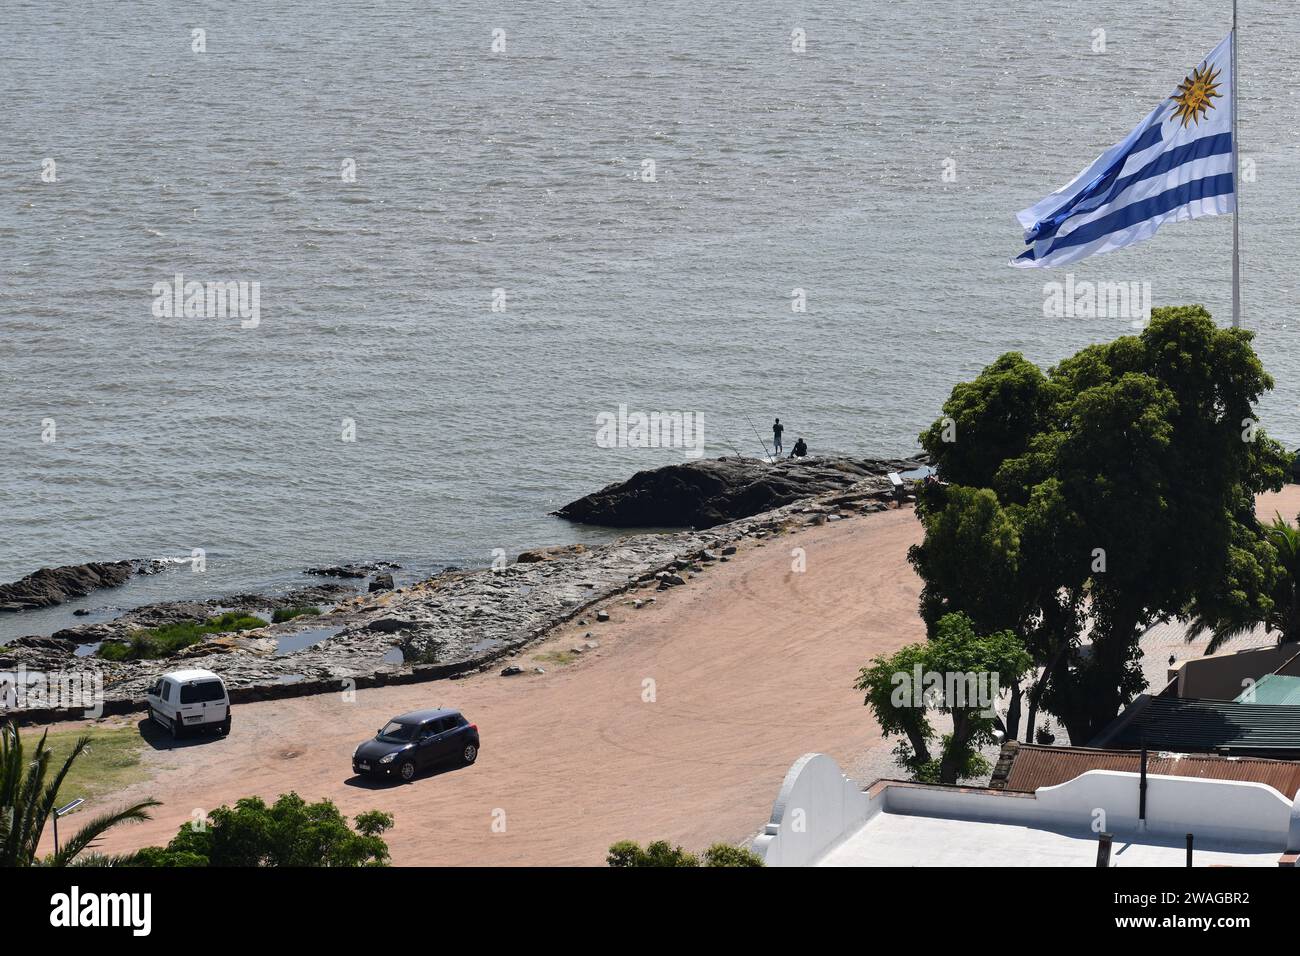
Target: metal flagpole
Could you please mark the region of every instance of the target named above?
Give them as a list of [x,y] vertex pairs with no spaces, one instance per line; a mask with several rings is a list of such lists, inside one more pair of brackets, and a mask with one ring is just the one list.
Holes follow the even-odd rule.
[[1232,158],[1234,174],[1234,202],[1232,280],[1232,327],[1240,327],[1240,263],[1239,236],[1241,179],[1238,155],[1238,87],[1239,77],[1237,65],[1237,0],[1233,0],[1233,15],[1231,57],[1232,87]]

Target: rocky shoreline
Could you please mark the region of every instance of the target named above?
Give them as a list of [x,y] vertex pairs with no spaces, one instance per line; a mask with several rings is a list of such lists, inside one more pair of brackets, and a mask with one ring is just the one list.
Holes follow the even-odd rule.
[[122,560],[111,562],[91,562],[79,565],[40,569],[16,582],[0,586],[0,611],[13,613],[59,605],[73,598],[85,596],[98,590],[121,586],[136,574],[152,574],[163,570],[163,562],[148,560]]
[[[700,530],[632,535],[601,546],[570,545],[525,552],[512,565],[474,570],[449,570],[408,587],[354,595],[346,585],[328,584],[276,597],[246,595],[200,603],[179,602],[136,608],[113,621],[66,629],[48,637],[21,638],[0,648],[0,669],[46,672],[91,666],[102,672],[106,714],[140,711],[144,690],[160,672],[182,666],[206,668],[223,675],[236,702],[457,676],[491,669],[498,660],[516,655],[558,625],[581,615],[589,606],[633,589],[665,589],[682,585],[721,561],[744,539],[759,539],[858,513],[883,510],[893,493],[884,469],[876,475],[844,460],[823,459],[810,471],[806,493],[776,507]],[[218,609],[263,609],[279,605],[334,605],[328,611],[253,630],[212,636],[167,659],[115,662],[76,655],[85,645],[122,637],[132,629],[214,616]],[[82,714],[33,710],[16,712],[19,718],[37,723]],[[841,477],[826,479],[827,470]]]

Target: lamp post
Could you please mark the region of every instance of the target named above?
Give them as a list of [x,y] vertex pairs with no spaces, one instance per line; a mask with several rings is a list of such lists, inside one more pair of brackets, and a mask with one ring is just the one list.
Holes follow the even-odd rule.
[[59,845],[57,824],[60,817],[71,812],[84,803],[84,798],[77,798],[64,806],[54,810],[53,819],[55,852],[56,856],[59,851]]

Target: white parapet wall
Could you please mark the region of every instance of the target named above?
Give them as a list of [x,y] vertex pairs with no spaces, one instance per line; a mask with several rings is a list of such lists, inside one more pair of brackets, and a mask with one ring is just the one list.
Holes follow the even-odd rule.
[[1159,775],[1148,775],[1145,825],[1139,818],[1140,774],[1094,769],[1058,786],[1042,788],[1030,795],[946,787],[890,786],[881,795],[888,812],[1013,824],[1087,834],[1107,831],[1119,834],[1143,833],[1175,839],[1192,832],[1197,839],[1281,852],[1287,849],[1293,803],[1267,784]]
[[867,795],[845,776],[835,760],[824,754],[808,753],[797,759],[788,772],[779,792],[769,823],[754,842],[753,849],[770,866],[801,866],[810,864],[862,825],[873,811]]
[[810,753],[798,759],[786,775],[769,822],[752,847],[770,867],[811,865],[881,812],[1008,824],[1089,835],[1103,830],[1117,834],[1142,834],[1154,838],[1178,839],[1192,832],[1198,841],[1262,851],[1300,850],[1300,794],[1290,800],[1271,787],[1260,783],[1158,775],[1148,775],[1145,823],[1139,817],[1139,773],[1091,770],[1068,782],[1027,794],[968,788],[896,783],[877,785],[870,796],[846,778],[837,763],[827,755]]

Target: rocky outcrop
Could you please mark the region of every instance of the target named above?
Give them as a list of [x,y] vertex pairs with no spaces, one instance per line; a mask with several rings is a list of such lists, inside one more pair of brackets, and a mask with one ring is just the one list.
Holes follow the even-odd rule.
[[400,565],[385,561],[380,561],[362,564],[352,564],[306,568],[304,573],[319,576],[343,578],[363,578],[378,572],[400,569]]
[[884,459],[821,458],[781,459],[775,463],[749,458],[725,458],[695,461],[637,473],[629,480],[617,483],[565,505],[554,514],[576,522],[617,527],[688,527],[703,529],[766,512],[802,499],[848,488],[872,477],[884,480],[887,473],[909,471],[924,466],[923,459]]
[[553,560],[559,557],[583,553],[587,549],[581,544],[563,546],[555,546],[530,550],[520,553],[517,558],[517,563],[526,564]]
[[356,593],[355,587],[342,584],[322,584],[293,590],[280,594],[238,594],[207,601],[208,606],[256,613],[271,610],[320,605],[324,608]]
[[75,642],[62,639],[52,636],[26,636],[11,640],[6,646],[10,648],[30,648],[65,656],[74,653],[77,646]]
[[83,564],[40,569],[16,582],[0,586],[0,612],[13,612],[55,606],[72,598],[84,596],[100,589],[120,586],[136,573],[151,573],[157,563],[132,560],[110,562],[92,562]]

